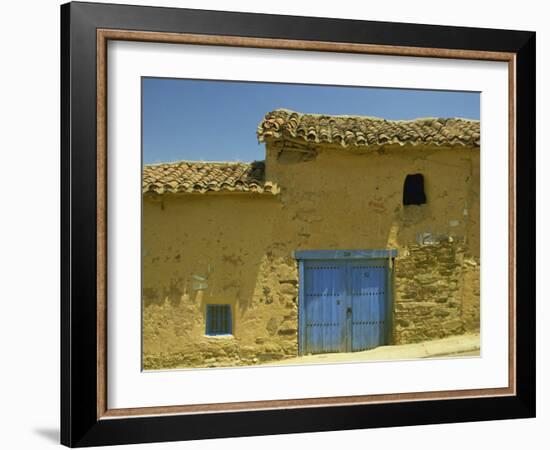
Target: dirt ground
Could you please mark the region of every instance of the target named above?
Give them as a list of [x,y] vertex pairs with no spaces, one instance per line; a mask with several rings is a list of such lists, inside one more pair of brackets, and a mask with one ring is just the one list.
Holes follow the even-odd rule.
[[346,353],[331,353],[310,355],[306,355],[274,362],[267,363],[264,365],[293,365],[316,364],[351,362],[390,360],[403,360],[433,358],[478,357],[481,355],[480,346],[480,334],[468,334],[466,335],[454,336],[442,339],[418,343],[392,346],[383,346],[370,350],[360,352]]

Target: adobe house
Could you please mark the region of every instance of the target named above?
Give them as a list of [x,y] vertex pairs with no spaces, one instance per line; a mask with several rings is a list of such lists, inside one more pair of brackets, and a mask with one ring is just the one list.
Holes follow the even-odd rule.
[[258,126],[257,137],[267,145],[265,161],[246,163],[184,161],[143,166],[142,288],[143,296],[143,368],[148,369],[255,364],[309,353],[361,351],[381,345],[411,343],[479,330],[480,145],[479,122],[461,119],[425,119],[394,121],[358,116],[333,116],[306,114],[281,109],[268,113]]

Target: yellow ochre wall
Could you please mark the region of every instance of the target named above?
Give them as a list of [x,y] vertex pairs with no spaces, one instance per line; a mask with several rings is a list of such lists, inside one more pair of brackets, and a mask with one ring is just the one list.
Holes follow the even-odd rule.
[[[254,364],[297,355],[298,275],[293,250],[398,248],[394,267],[394,343],[415,342],[479,329],[479,149],[403,147],[386,148],[383,153],[360,153],[340,148],[318,148],[315,155],[285,150],[276,143],[267,143],[266,179],[278,184],[281,191],[277,196],[246,193],[167,194],[153,197],[145,196],[143,202],[143,369]],[[207,303],[232,304],[233,336],[205,337],[205,307]],[[402,206],[403,185],[406,174],[423,173],[427,203],[421,206]],[[419,244],[418,233],[430,233],[431,238]]]

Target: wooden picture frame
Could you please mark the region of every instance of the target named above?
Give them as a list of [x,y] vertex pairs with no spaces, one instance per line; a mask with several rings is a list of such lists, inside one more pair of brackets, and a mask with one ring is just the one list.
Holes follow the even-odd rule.
[[[68,447],[258,435],[454,422],[534,417],[535,413],[535,137],[535,33],[531,32],[317,18],[85,3],[75,2],[61,6],[61,205],[61,442]],[[256,402],[218,403],[198,406],[184,405],[127,409],[109,409],[106,399],[106,351],[107,333],[106,282],[107,264],[106,242],[107,118],[106,53],[108,40],[119,40],[334,52],[505,61],[509,68],[509,243],[509,386],[504,388],[306,399],[275,400]]]

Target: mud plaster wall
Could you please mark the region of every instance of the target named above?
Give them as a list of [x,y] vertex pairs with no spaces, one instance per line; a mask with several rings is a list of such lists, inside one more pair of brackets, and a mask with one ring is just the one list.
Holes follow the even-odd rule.
[[[313,155],[292,151],[274,143],[267,143],[267,178],[279,184],[282,192],[276,196],[248,194],[205,194],[167,195],[143,200],[143,333],[144,368],[253,364],[297,355],[297,263],[292,257],[293,250],[397,248],[400,256],[396,261],[395,292],[396,342],[409,342],[479,327],[479,289],[469,288],[467,300],[463,286],[466,278],[479,279],[479,149],[445,149],[401,148],[389,149],[384,153],[359,154],[337,148],[316,148]],[[233,313],[233,337],[205,337],[205,307],[207,303],[231,304]],[[422,272],[415,264],[430,255],[435,248],[441,249],[424,271],[431,273],[451,259],[450,252],[462,262],[455,268],[438,271],[437,280],[449,286],[445,292],[450,296],[447,302],[437,301],[429,289],[421,290]],[[404,177],[411,173],[424,173],[427,205],[402,207]],[[436,333],[417,325],[429,315],[420,314],[421,307],[430,308],[430,318],[442,308],[449,310],[445,327]],[[419,233],[432,244],[418,245]],[[462,324],[453,328],[453,322],[459,315]],[[465,267],[464,261],[475,261],[475,265]],[[422,303],[417,310],[413,303]]]

